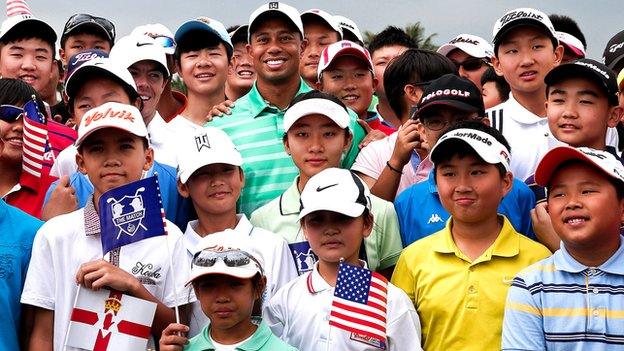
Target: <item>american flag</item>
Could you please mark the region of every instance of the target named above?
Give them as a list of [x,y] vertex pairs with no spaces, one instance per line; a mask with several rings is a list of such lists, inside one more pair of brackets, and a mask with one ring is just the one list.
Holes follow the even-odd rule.
[[379,274],[365,269],[340,262],[330,317],[329,324],[338,328],[372,338],[384,343],[386,339],[386,309],[388,280]]
[[6,0],[7,17],[13,17],[13,16],[25,14],[26,15],[32,15],[32,14],[30,9],[25,0]]
[[32,99],[24,105],[23,128],[23,151],[22,166],[23,170],[20,184],[29,186],[32,188],[38,188],[44,164],[44,155],[49,150],[48,135],[48,130],[45,116],[39,112],[36,100]]

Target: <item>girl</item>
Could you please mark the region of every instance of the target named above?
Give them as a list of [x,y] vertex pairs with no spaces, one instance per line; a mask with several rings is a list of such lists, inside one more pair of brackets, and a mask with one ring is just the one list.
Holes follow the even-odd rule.
[[302,350],[409,350],[420,349],[420,324],[415,309],[405,293],[388,283],[387,299],[386,341],[381,341],[353,332],[348,332],[329,325],[329,316],[341,258],[347,264],[366,268],[366,263],[358,259],[362,242],[371,232],[374,226],[370,203],[370,192],[361,179],[349,170],[329,168],[310,178],[301,195],[301,210],[299,218],[303,232],[312,249],[319,259],[311,271],[288,283],[273,296],[265,310],[265,319],[275,334],[288,343]]
[[259,351],[266,350],[276,351],[287,350],[297,350],[277,338],[263,321],[256,323],[252,318],[253,311],[260,309],[261,300],[266,284],[262,266],[258,259],[229,239],[231,234],[224,231],[205,237],[199,244],[201,249],[196,253],[193,259],[190,277],[186,285],[192,284],[196,296],[204,313],[211,322],[199,334],[189,340],[183,333],[190,331],[187,325],[172,323],[163,331],[160,343],[160,351],[195,350],[207,350],[226,351],[255,349]]

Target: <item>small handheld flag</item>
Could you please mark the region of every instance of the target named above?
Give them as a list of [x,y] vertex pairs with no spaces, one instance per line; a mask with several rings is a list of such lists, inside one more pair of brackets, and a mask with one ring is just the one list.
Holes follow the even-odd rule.
[[102,195],[99,201],[99,212],[101,228],[101,237],[103,253],[105,254],[116,248],[147,238],[167,234],[166,230],[165,217],[157,176],[153,176],[130,183],[108,191]]
[[340,262],[338,276],[335,288],[334,297],[330,314],[329,324],[343,330],[378,340],[382,344],[386,344],[386,310],[388,281],[381,274]]
[[35,97],[33,95],[33,99],[28,101],[24,106],[23,123],[23,141],[22,174],[20,180],[20,184],[28,186],[35,189],[39,187],[41,177],[43,172],[45,153],[49,150],[47,122],[45,116],[39,111]]

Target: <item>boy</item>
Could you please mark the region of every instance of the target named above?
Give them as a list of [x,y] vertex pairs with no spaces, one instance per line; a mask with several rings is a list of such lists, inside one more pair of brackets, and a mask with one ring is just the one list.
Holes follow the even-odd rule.
[[378,99],[378,103],[375,110],[380,117],[390,126],[397,128],[402,124],[399,116],[390,105],[386,96],[385,88],[384,72],[392,60],[400,55],[407,50],[418,47],[417,43],[400,28],[392,26],[389,26],[376,35],[371,41],[368,47],[374,67],[375,76],[384,84],[378,84],[375,92]]
[[301,13],[301,19],[304,31],[304,38],[306,42],[299,65],[299,71],[301,76],[311,88],[316,88],[318,80],[318,68],[322,53],[325,48],[332,44],[342,40],[343,34],[339,22],[331,14],[319,9],[311,9]]
[[388,201],[393,201],[401,191],[420,180],[425,179],[430,168],[430,161],[422,165],[420,161],[426,157],[427,152],[422,143],[424,136],[420,134],[417,120],[412,119],[414,110],[423,95],[425,86],[432,81],[446,74],[456,73],[456,68],[450,60],[442,55],[431,51],[416,49],[409,49],[392,61],[384,74],[385,95],[396,115],[400,120],[400,129],[387,138],[371,143],[361,151],[352,168],[371,188],[372,193]]
[[343,40],[327,46],[323,51],[319,62],[317,75],[318,79],[316,86],[318,90],[334,95],[341,100],[344,104],[355,112],[361,120],[366,122],[371,129],[380,131],[387,135],[391,134],[396,130],[384,124],[380,119],[378,114],[369,112],[368,108],[372,100],[375,89],[378,84],[378,79],[374,76],[373,65],[368,51],[354,42]]
[[[130,105],[111,102],[90,110],[81,121],[77,142],[78,152],[76,159],[80,172],[88,176],[94,187],[94,192],[82,209],[49,220],[38,232],[33,245],[33,256],[28,272],[21,302],[35,307],[33,327],[29,345],[32,350],[64,349],[64,341],[77,288],[76,282],[84,288],[96,290],[109,287],[158,304],[151,335],[159,335],[164,328],[175,319],[173,307],[187,304],[190,292],[184,289],[185,264],[187,260],[180,230],[170,222],[166,221],[167,235],[148,238],[113,250],[105,256],[102,250],[98,212],[99,200],[102,194],[111,189],[141,179],[144,173],[151,168],[153,161],[153,150],[148,146],[147,131],[139,110]],[[128,117],[123,119],[115,117],[120,115]],[[173,269],[177,280],[173,280]]]
[[548,212],[556,232],[561,239],[561,248],[550,257],[523,270],[515,277],[508,293],[503,326],[502,350],[614,350],[620,348],[624,337],[624,323],[618,312],[624,310],[624,301],[621,297],[621,291],[624,284],[624,250],[620,228],[624,212],[624,167],[611,153],[600,150],[563,146],[549,151],[539,163],[535,177],[538,184],[548,189]]
[[508,12],[496,21],[493,32],[494,55],[492,62],[497,74],[503,76],[510,86],[511,92],[507,101],[487,111],[486,114],[492,125],[502,133],[515,151],[511,166],[514,176],[523,182],[532,175],[540,158],[550,147],[549,141],[552,139],[548,130],[545,107],[545,90],[544,77],[549,71],[560,63],[563,56],[563,48],[558,42],[551,22],[543,12],[528,8],[520,8]]
[[481,77],[482,95],[484,106],[486,110],[507,101],[510,91],[509,85],[504,77],[497,75],[493,67],[489,67]]
[[435,180],[442,204],[452,214],[444,229],[410,245],[402,253],[392,278],[394,284],[405,291],[413,302],[420,317],[423,333],[423,349],[428,350],[499,350],[500,346],[504,301],[507,290],[513,276],[523,268],[550,255],[546,248],[516,232],[507,218],[496,213],[501,200],[511,190],[513,177],[510,171],[508,150],[501,135],[491,128],[486,132],[463,128],[451,129],[440,138],[431,151],[431,159],[435,166]]
[[151,144],[154,149],[156,161],[173,167],[177,166],[176,141],[176,135],[170,125],[166,123],[157,110],[158,103],[170,76],[163,47],[152,38],[144,35],[130,35],[120,39],[111,51],[111,59],[119,62],[128,69],[133,78],[142,102],[141,113],[148,129]]
[[[454,75],[445,75],[430,84],[426,89],[415,117],[420,120],[419,130],[429,145],[435,145],[444,131],[459,124],[468,128],[489,132],[491,128],[487,125],[487,121],[483,119],[483,104],[478,90],[474,84],[465,78],[458,77]],[[441,201],[441,195],[436,185],[435,172],[429,172],[424,181],[414,184],[397,196],[395,204],[401,228],[401,236],[404,247],[417,240],[441,230],[449,216]],[[517,231],[534,238],[529,214],[535,203],[534,195],[524,183],[514,179],[512,189],[508,195],[503,198],[500,208],[502,213],[506,216]],[[431,163],[430,154],[420,164]]]
[[474,83],[482,91],[481,79],[486,70],[491,66],[491,59],[494,54],[492,46],[484,39],[478,36],[467,34],[460,34],[447,43],[441,46],[437,52],[449,58],[457,67],[460,76],[468,79]]
[[[252,225],[244,214],[236,214],[236,204],[245,180],[241,166],[242,158],[227,135],[218,128],[205,127],[192,134],[182,136],[178,168],[178,189],[181,195],[191,200],[199,219],[188,222],[183,240],[188,253],[188,266],[197,252],[198,243],[215,233],[222,232],[233,242],[245,243],[250,249],[251,253],[263,260],[268,287],[262,297],[262,301],[267,301],[283,285],[297,276],[296,270],[286,242],[276,234]],[[209,322],[198,302],[193,307],[189,336],[194,336]]]
[[[284,118],[284,134],[283,139],[284,147],[300,172],[288,189],[275,199],[253,212],[251,218],[252,223],[276,233],[286,239],[290,245],[300,274],[311,270],[315,257],[308,254],[308,244],[303,235],[297,217],[300,212],[300,194],[310,178],[325,169],[339,166],[342,155],[349,149],[353,136],[349,126],[349,116],[344,105],[334,96],[316,91],[312,91],[296,97]],[[371,270],[377,270],[390,275],[402,248],[398,232],[396,214],[391,203],[371,195],[372,209],[376,224],[370,237],[365,239],[366,259]]]
[[228,30],[233,46],[233,55],[228,70],[228,75],[225,87],[225,94],[228,100],[235,101],[242,96],[248,93],[252,86],[256,78],[255,70],[252,63],[252,59],[248,53],[246,47],[248,43],[248,25],[242,25],[228,28]]
[[225,100],[225,84],[228,73],[228,68],[233,52],[233,47],[229,35],[221,22],[205,17],[201,17],[188,21],[181,25],[175,33],[176,49],[174,56],[178,73],[183,80],[187,89],[188,103],[184,111],[169,122],[175,132],[192,132],[204,125],[213,106],[218,105]]

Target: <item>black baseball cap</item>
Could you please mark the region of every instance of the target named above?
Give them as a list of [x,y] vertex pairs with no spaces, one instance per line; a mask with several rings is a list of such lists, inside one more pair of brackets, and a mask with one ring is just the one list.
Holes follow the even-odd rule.
[[617,66],[624,58],[624,30],[623,30],[613,36],[608,42],[603,52],[603,61],[606,66],[612,70],[615,70],[615,66]]
[[446,74],[433,81],[425,88],[423,96],[419,102],[416,117],[420,117],[424,112],[435,106],[450,106],[464,111],[477,112],[480,116],[484,116],[485,112],[483,100],[480,92],[476,85],[467,79],[453,74]]
[[94,16],[89,14],[79,13],[71,16],[66,23],[64,27],[60,42],[62,46],[73,31],[74,32],[79,28],[91,27],[102,34],[112,46],[115,40],[115,26],[111,21],[105,18]]
[[548,96],[549,87],[564,80],[579,77],[590,79],[603,89],[608,98],[609,102],[612,106],[618,105],[618,89],[617,78],[614,72],[605,65],[595,60],[585,58],[562,64],[554,68],[546,75],[544,80],[547,87],[546,92]]

